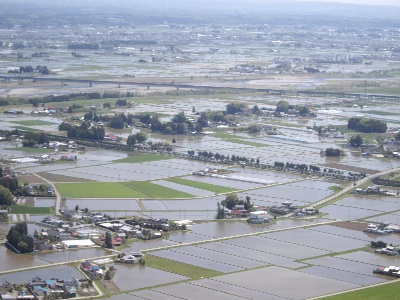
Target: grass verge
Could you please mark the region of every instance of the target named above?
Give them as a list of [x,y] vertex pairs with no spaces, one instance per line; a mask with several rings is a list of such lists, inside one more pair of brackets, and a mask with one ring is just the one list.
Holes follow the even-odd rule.
[[188,186],[205,190],[210,191],[216,193],[227,193],[236,191],[237,190],[232,188],[226,187],[200,182],[189,180],[178,177],[172,177],[165,180],[167,181]]
[[355,291],[322,298],[320,299],[329,300],[365,300],[388,299],[398,299],[399,292],[400,288],[400,281],[395,282],[386,284],[368,288],[363,289]]
[[24,120],[22,121],[12,121],[12,123],[18,124],[24,126],[38,126],[48,125],[52,125],[56,124],[51,122],[40,120]]
[[223,273],[216,271],[188,264],[159,257],[148,254],[146,254],[146,266],[152,267],[161,270],[177,274],[188,277],[192,279],[196,279],[207,278],[223,275]]

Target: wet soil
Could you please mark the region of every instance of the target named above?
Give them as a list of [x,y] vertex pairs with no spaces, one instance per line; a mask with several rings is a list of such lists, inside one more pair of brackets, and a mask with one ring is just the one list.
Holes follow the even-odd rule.
[[343,221],[339,221],[341,222],[336,222],[329,225],[334,226],[342,228],[354,230],[359,231],[361,231],[366,228],[366,224],[364,223],[355,222]]

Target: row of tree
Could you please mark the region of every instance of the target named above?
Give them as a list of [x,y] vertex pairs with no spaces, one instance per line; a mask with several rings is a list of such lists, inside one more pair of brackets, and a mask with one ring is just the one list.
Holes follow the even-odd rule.
[[77,138],[82,139],[99,141],[103,140],[105,135],[105,131],[103,126],[91,126],[90,122],[89,121],[85,121],[78,125],[71,125],[70,123],[66,122],[61,123],[57,128],[61,131],[67,131],[67,134],[68,138]]
[[32,147],[36,145],[36,144],[40,144],[49,143],[49,139],[47,133],[43,132],[26,132],[22,141],[23,148],[24,147]]

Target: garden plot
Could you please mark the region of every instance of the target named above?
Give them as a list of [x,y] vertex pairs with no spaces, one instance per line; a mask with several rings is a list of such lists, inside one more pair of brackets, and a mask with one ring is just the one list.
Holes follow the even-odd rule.
[[269,267],[229,274],[216,277],[212,280],[229,284],[234,288],[236,286],[270,294],[287,299],[305,299],[337,292],[351,289],[359,287],[359,285],[342,281],[331,279],[321,277],[279,267],[271,266]]
[[[354,252],[336,256],[339,258],[350,260],[358,262],[380,266],[387,266],[392,265],[399,266],[400,264],[400,258],[395,256],[391,256],[381,255],[371,252],[361,251],[356,251],[358,252]],[[372,274],[373,269],[369,270]]]
[[216,290],[211,289],[206,287],[198,286],[194,284],[190,283],[181,283],[181,284],[162,287],[154,289],[152,290],[159,292],[161,296],[157,299],[179,299],[202,300],[207,299],[230,300],[243,300],[244,298],[235,295],[234,289],[231,290],[230,293],[226,293]]
[[352,283],[363,286],[367,285],[371,285],[381,283],[386,281],[381,279],[372,277],[365,275],[357,274],[336,269],[319,266],[312,266],[314,267],[300,269],[300,271],[308,274],[312,274],[318,276]]
[[288,230],[270,233],[262,235],[260,236],[270,239],[274,239],[298,245],[301,245],[318,249],[335,252],[341,252],[364,247],[365,245],[365,241],[352,239],[345,237],[341,237],[336,235],[313,231],[306,229],[291,229],[293,230]]
[[194,246],[183,246],[185,247],[180,247],[173,249],[173,251],[191,256],[198,258],[214,261],[238,267],[244,269],[250,269],[265,266],[266,264],[249,258],[237,256],[233,256],[229,254],[225,253],[218,252],[203,248]]
[[320,266],[325,267],[331,269],[335,269],[348,272],[355,274],[360,274],[372,278],[376,281],[375,283],[384,282],[383,278],[378,278],[370,271],[376,268],[381,266],[372,264],[353,261],[336,257],[331,257],[327,256],[329,257],[324,257],[316,258],[304,261],[303,262],[308,264]]
[[192,187],[167,181],[163,180],[158,180],[154,182],[153,183],[172,189],[173,189],[187,193],[193,195],[200,197],[208,196],[213,194],[212,192]]
[[66,203],[68,207],[75,207],[77,204],[81,208],[87,208],[91,211],[113,211],[117,210],[122,211],[128,211],[133,210],[140,211],[142,210],[140,206],[135,199],[79,199],[75,198],[73,199],[66,199]]
[[196,266],[202,267],[208,269],[218,271],[224,273],[237,272],[235,271],[243,270],[243,268],[233,265],[226,264],[218,261],[214,261],[207,258],[195,257],[195,256],[174,251],[175,249],[169,250],[162,250],[151,252],[152,255],[189,264]]
[[241,247],[263,252],[294,259],[301,259],[318,256],[329,254],[330,252],[294,244],[270,239],[257,236],[250,236],[252,237],[247,237],[228,240],[226,243],[236,245]]
[[115,274],[113,280],[114,282],[121,291],[125,291],[163,284],[168,284],[174,282],[184,280],[189,278],[184,276],[183,276],[152,268],[150,267],[141,268],[130,265],[119,264],[117,268],[118,270]]

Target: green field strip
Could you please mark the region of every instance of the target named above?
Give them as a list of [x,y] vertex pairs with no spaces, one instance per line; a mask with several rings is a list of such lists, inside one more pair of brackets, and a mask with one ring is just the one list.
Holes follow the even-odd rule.
[[185,179],[178,177],[171,177],[173,178],[164,179],[167,181],[196,188],[217,193],[228,193],[236,191],[237,189],[230,188],[217,185],[200,182]]
[[16,129],[25,131],[36,132],[40,131],[42,130],[35,129],[30,127],[22,126],[11,126]]
[[10,207],[10,213],[13,214],[36,214],[40,215],[53,214],[53,208],[49,207],[37,207],[25,205],[13,205],[11,206]]
[[164,155],[150,154],[138,154],[140,155],[131,156],[113,161],[115,163],[139,163],[157,161],[171,159],[174,157]]
[[18,125],[27,126],[40,126],[53,125],[57,123],[55,123],[46,121],[38,120],[25,120],[21,121],[11,121],[11,123],[20,124]]
[[158,185],[148,181],[130,181],[123,184],[130,188],[146,195],[150,198],[165,199],[188,198],[193,198],[194,196],[190,194],[173,189]]
[[41,148],[23,147],[18,147],[14,148],[7,148],[4,150],[19,151],[34,153],[41,153],[41,154],[54,152],[54,149]]
[[[390,282],[367,288],[363,288],[355,291],[344,293],[338,293],[337,295],[324,297],[318,299],[329,300],[365,300],[388,299],[398,299],[399,295],[400,286],[400,282],[396,281],[391,283]],[[372,275],[372,269],[371,272]]]
[[122,183],[110,182],[87,182],[85,183],[57,183],[56,186],[62,197],[69,198],[149,198],[149,196],[138,191],[130,188]]
[[159,257],[157,256],[146,254],[145,258],[146,262],[146,266],[154,268],[165,271],[195,279],[208,278],[223,275],[224,273],[204,268],[176,261]]

